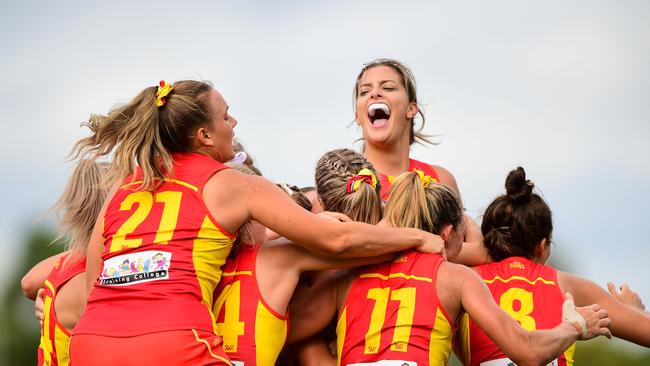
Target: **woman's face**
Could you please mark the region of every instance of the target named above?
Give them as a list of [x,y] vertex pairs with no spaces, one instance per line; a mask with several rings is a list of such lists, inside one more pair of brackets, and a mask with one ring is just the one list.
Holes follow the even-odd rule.
[[209,100],[212,117],[212,122],[209,129],[209,133],[210,137],[213,141],[213,145],[211,148],[211,154],[217,161],[224,162],[231,160],[235,154],[232,142],[234,134],[233,128],[237,125],[237,120],[228,114],[228,106],[224,99],[218,91],[212,89],[209,94]]
[[366,143],[382,147],[389,147],[399,143],[409,144],[409,135],[413,117],[417,114],[418,108],[416,103],[410,102],[400,74],[390,66],[379,65],[366,70],[360,79],[358,84],[356,100],[356,121],[361,126]]

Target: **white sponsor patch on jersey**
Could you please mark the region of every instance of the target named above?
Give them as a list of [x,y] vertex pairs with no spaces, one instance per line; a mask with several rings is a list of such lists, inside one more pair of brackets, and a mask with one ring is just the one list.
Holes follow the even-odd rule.
[[[483,362],[479,365],[481,366],[518,366],[513,361],[508,358],[501,358],[503,359],[499,359]],[[548,366],[558,366],[558,362],[557,360],[553,360],[552,362],[547,365]]]
[[100,285],[107,286],[126,286],[141,283],[161,280],[165,280],[169,278],[169,270],[171,263],[172,253],[163,251],[142,251],[113,257],[104,261],[102,271],[100,277]]

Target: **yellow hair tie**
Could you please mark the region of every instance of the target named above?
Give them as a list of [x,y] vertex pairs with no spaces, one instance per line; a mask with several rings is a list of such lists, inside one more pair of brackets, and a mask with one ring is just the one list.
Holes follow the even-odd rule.
[[370,184],[375,190],[377,186],[377,179],[373,172],[367,168],[363,168],[356,175],[349,179],[347,186],[347,192],[350,193],[356,192],[360,188],[362,181]]
[[159,108],[160,107],[164,106],[166,103],[166,98],[172,90],[173,88],[169,83],[163,80],[161,80],[157,89],[156,96],[156,104]]
[[413,170],[414,172],[418,174],[419,177],[422,184],[423,188],[427,188],[432,181],[436,181],[430,176],[425,174],[422,170],[414,169]]

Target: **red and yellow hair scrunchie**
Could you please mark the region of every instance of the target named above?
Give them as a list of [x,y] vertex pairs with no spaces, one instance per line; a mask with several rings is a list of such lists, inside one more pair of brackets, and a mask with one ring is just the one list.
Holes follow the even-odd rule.
[[347,193],[352,193],[358,191],[360,187],[363,182],[370,184],[375,190],[377,186],[377,179],[371,170],[367,168],[363,168],[354,176],[349,179],[347,185]]
[[156,104],[159,108],[165,105],[167,101],[166,98],[169,95],[173,88],[169,83],[163,80],[161,80],[157,89],[156,94]]
[[427,188],[432,182],[436,182],[436,180],[430,176],[425,174],[424,171],[417,169],[413,169],[413,172],[417,173],[419,177],[422,184],[423,188]]

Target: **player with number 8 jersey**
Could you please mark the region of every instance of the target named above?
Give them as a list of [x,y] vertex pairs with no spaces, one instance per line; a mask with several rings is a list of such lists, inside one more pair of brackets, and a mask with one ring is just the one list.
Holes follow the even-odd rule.
[[[553,268],[534,262],[528,258],[514,256],[499,262],[474,267],[488,287],[494,299],[500,307],[520,323],[523,328],[530,331],[538,329],[551,329],[562,322],[562,305],[564,301],[564,297],[557,280],[557,271]],[[480,328],[466,313],[461,322],[461,336],[459,344],[463,350],[465,365],[472,366],[481,365],[483,362],[508,358],[500,349]],[[574,344],[563,353],[552,365],[556,366],[573,365]]]
[[400,360],[399,365],[436,365],[445,363],[451,350],[452,328],[453,322],[442,307],[438,298],[435,286],[438,269],[443,259],[440,255],[423,254],[411,251],[390,262],[369,267],[360,271],[353,282],[337,325],[338,352],[341,365],[380,360]]

